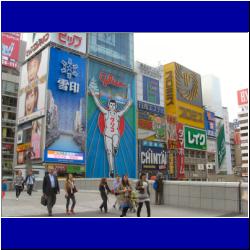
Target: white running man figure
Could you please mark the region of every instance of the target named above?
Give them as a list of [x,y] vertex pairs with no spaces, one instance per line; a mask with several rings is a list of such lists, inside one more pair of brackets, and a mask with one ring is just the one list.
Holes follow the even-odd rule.
[[119,131],[120,123],[120,119],[129,108],[131,106],[132,102],[130,99],[122,111],[118,111],[116,110],[117,106],[115,100],[109,100],[108,105],[108,109],[104,108],[95,94],[95,91],[91,88],[90,87],[90,92],[92,95],[96,104],[100,111],[104,114],[105,126],[104,133],[104,137],[105,149],[106,149],[109,166],[110,173],[114,174],[114,160],[115,156],[118,151],[120,140],[120,135]]

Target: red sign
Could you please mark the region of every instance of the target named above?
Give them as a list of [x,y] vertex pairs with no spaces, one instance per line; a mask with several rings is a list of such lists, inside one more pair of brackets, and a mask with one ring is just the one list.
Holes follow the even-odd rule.
[[240,132],[234,132],[234,141],[235,145],[240,145],[241,143],[240,136]]
[[2,65],[4,65],[13,68],[18,68],[19,53],[20,43],[20,33],[2,33]]
[[177,179],[183,179],[185,176],[185,166],[184,157],[185,159],[184,150],[184,137],[183,124],[177,123],[176,125],[177,143],[176,142],[177,150]]
[[238,101],[238,105],[243,105],[248,104],[248,89],[245,89],[237,91]]
[[113,75],[112,74],[108,74],[104,72],[101,72],[99,76],[99,78],[102,83],[105,87],[109,85],[114,85],[112,86],[123,88],[127,88],[127,85],[115,79]]
[[67,33],[58,33],[58,37],[59,43],[66,45],[70,47],[72,46],[74,47],[78,47],[80,46],[82,41],[82,37],[80,37],[76,35],[70,35]]

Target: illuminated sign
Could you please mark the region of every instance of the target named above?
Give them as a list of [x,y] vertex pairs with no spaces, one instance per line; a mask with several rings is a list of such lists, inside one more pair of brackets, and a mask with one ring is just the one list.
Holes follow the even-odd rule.
[[167,107],[169,105],[174,104],[174,93],[173,88],[174,88],[172,76],[172,72],[170,71],[168,72],[166,72],[166,77],[165,82],[166,80],[166,103]]
[[216,126],[215,115],[214,113],[209,111],[205,111],[204,113],[205,117],[205,128],[207,132],[207,135],[211,137],[216,137]]
[[48,150],[47,153],[47,158],[50,159],[54,160],[55,159],[60,160],[58,159],[62,160],[66,160],[79,161],[83,161],[84,157],[83,158],[83,153],[67,152],[62,151]]
[[113,75],[112,74],[108,74],[104,72],[101,72],[99,76],[99,78],[102,83],[105,87],[109,85],[111,85],[117,87],[123,88],[127,88],[127,85],[115,79]]
[[149,102],[160,105],[160,97],[159,84],[159,80],[154,79],[146,76],[142,76],[143,78],[143,100]]
[[237,91],[238,103],[239,106],[248,104],[248,89],[245,89]]

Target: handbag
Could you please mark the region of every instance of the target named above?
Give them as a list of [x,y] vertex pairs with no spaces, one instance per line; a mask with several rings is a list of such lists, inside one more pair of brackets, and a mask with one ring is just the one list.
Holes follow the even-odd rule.
[[75,186],[74,186],[72,190],[74,194],[75,193],[78,192],[78,191]]
[[48,203],[47,198],[45,195],[42,195],[41,198],[41,203],[43,206],[47,206],[47,201]]

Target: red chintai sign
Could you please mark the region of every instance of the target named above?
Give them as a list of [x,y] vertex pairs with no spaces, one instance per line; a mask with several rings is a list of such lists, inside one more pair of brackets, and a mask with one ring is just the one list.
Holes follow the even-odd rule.
[[19,53],[20,43],[20,33],[2,33],[2,65],[4,65],[13,68],[18,68]]
[[176,160],[177,166],[177,179],[183,179],[185,176],[185,166],[184,157],[185,159],[184,152],[184,137],[183,124],[177,123],[176,126],[177,141],[176,142],[177,156]]

